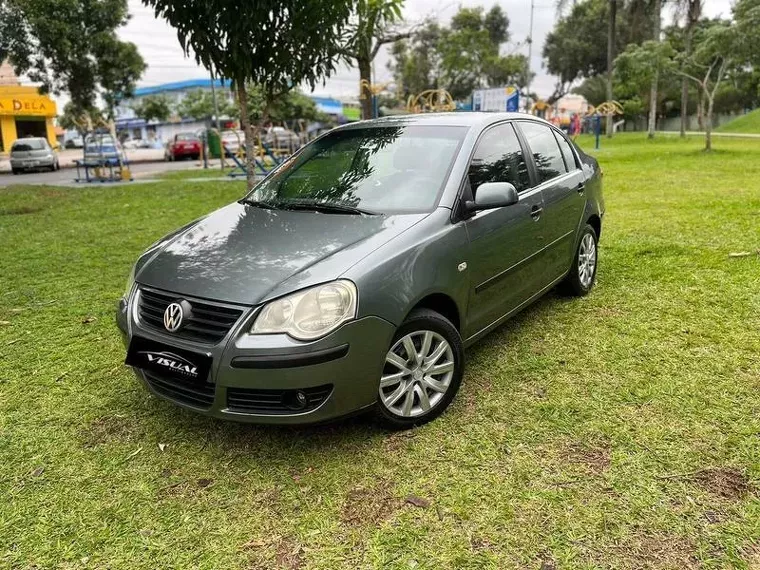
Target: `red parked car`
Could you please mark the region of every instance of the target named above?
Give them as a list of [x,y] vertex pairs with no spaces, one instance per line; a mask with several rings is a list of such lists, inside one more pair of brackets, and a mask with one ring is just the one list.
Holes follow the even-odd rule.
[[200,158],[201,154],[201,141],[195,134],[189,133],[181,133],[176,135],[167,144],[165,152],[165,160],[170,161],[190,158],[196,160]]

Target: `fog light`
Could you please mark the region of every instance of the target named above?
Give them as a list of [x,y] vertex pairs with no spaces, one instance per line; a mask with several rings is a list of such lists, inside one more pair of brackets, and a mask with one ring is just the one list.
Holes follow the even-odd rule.
[[284,405],[291,410],[302,410],[308,407],[309,401],[308,395],[303,390],[290,390],[286,392],[283,401]]

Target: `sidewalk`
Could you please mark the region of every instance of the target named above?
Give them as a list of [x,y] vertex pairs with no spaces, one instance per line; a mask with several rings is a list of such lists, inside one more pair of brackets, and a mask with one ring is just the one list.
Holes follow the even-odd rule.
[[[715,137],[738,138],[760,138],[760,133],[743,133],[721,132],[711,131],[711,136]],[[687,131],[686,136],[705,136],[705,131]],[[673,135],[677,136],[680,135],[680,131],[655,131],[659,134],[668,135]]]
[[[125,151],[128,160],[131,164],[149,162],[160,162],[164,160],[164,149],[132,149]],[[74,161],[83,159],[83,149],[66,149],[58,153],[60,168],[72,168],[75,166]],[[10,160],[7,155],[0,158],[0,172],[11,172]]]

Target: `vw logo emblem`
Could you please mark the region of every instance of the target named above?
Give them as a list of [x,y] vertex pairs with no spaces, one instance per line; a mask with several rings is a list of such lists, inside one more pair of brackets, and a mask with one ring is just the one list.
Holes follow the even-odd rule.
[[176,332],[182,326],[184,317],[184,312],[181,304],[174,302],[167,306],[164,312],[163,321],[166,330],[170,332]]

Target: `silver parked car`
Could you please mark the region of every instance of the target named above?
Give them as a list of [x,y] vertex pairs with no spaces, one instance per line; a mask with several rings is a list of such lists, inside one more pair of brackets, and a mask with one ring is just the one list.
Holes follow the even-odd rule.
[[59,163],[57,153],[50,145],[46,138],[39,137],[30,137],[16,140],[11,146],[10,157],[11,166],[13,174],[18,174],[25,171],[41,169],[46,169],[54,171],[59,169]]
[[368,409],[385,425],[401,429],[430,421],[444,411],[460,387],[465,365],[465,349],[558,284],[571,295],[587,295],[594,285],[604,209],[599,165],[550,123],[523,114],[449,113],[387,118],[356,123],[333,130],[309,144],[262,181],[247,196],[181,228],[155,243],[137,260],[116,315],[127,346],[127,360],[151,392],[184,407],[216,417],[246,421],[295,424],[324,421]]

